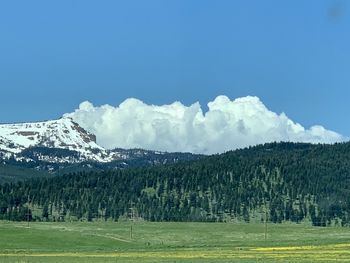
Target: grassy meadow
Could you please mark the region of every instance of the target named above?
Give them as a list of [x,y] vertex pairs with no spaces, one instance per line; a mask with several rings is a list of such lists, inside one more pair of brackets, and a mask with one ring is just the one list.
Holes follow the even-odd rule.
[[108,222],[70,222],[56,223],[32,222],[28,224],[24,222],[16,222],[0,221],[0,262],[141,262],[145,263],[158,262],[209,262],[333,262],[350,262],[350,229],[337,227],[322,228],[309,226],[305,224],[267,224],[267,238],[265,241],[264,224],[208,223],[161,223],[139,222],[135,223],[125,222],[120,223]]

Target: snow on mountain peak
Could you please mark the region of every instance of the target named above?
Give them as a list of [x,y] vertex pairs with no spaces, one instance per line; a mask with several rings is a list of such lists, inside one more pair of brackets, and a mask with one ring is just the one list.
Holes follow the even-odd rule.
[[96,144],[96,137],[81,127],[69,117],[64,117],[60,119],[41,122],[16,123],[12,124],[0,124],[0,150],[16,154],[21,152],[26,148],[39,146],[53,148],[59,148],[72,150],[78,152],[87,159],[99,161],[108,161],[105,149]]

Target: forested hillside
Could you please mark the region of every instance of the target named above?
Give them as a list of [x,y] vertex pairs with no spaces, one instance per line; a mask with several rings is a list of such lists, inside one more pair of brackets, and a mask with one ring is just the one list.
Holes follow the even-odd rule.
[[55,175],[83,171],[92,171],[96,172],[117,169],[122,169],[134,167],[140,167],[151,166],[197,160],[203,157],[203,155],[187,153],[173,153],[152,151],[140,149],[117,149],[111,150],[108,152],[120,156],[111,162],[100,162],[82,159],[78,152],[66,149],[43,147],[30,147],[17,155],[18,159],[12,157],[8,158],[4,158],[0,152],[0,183],[7,182],[13,182],[18,181],[32,177],[41,177],[46,176],[51,177]]
[[25,182],[7,183],[0,186],[0,218],[12,220],[98,220],[120,220],[124,218],[155,221],[230,221],[234,220],[255,221],[263,221],[266,215],[269,221],[277,223],[288,221],[298,222],[309,219],[314,225],[323,226],[333,224],[350,225],[350,143],[330,145],[320,145],[285,143],[272,143],[204,158],[196,161],[142,168],[135,168],[102,172],[79,172],[56,177],[31,180]]
[[40,177],[40,178],[51,175],[48,172],[34,169],[31,169],[26,167],[7,164],[0,164],[0,184],[2,183],[9,182],[13,182],[22,180],[22,181],[27,179]]

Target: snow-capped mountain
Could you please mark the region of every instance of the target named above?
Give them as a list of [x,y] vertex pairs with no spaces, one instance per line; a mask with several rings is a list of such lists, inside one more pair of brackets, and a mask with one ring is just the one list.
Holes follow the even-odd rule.
[[163,163],[173,163],[182,160],[187,160],[199,158],[199,155],[193,155],[189,153],[168,153],[135,149],[128,150],[122,149],[107,150],[97,144],[95,135],[87,131],[80,126],[69,117],[60,118],[62,119],[39,122],[8,124],[0,124],[0,161],[4,164],[12,164],[44,170],[54,171],[74,164],[81,167],[85,166],[89,167],[96,166],[108,169],[123,167],[146,165],[151,165]]
[[0,124],[0,150],[7,156],[20,156],[21,152],[29,148],[36,147],[43,147],[65,149],[78,152],[81,158],[101,162],[107,162],[112,160],[113,156],[96,143],[96,137],[81,127],[70,118],[61,118],[61,119],[42,122],[7,124]]

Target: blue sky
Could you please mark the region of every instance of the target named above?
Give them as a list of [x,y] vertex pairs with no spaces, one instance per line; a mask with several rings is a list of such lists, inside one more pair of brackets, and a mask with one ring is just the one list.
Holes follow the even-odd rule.
[[96,105],[107,104],[116,105],[132,96],[150,104],[164,104],[178,100],[187,105],[197,101],[204,105],[222,93],[233,99],[241,96],[254,95],[259,97],[269,109],[278,113],[283,111],[292,119],[307,127],[317,123],[345,135],[350,136],[350,121],[348,121],[350,92],[350,4],[346,1],[317,0],[265,1],[194,1],[188,0],[180,1],[32,1],[1,1],[0,9],[0,122],[40,120],[56,118],[77,108],[80,102],[88,100]]

